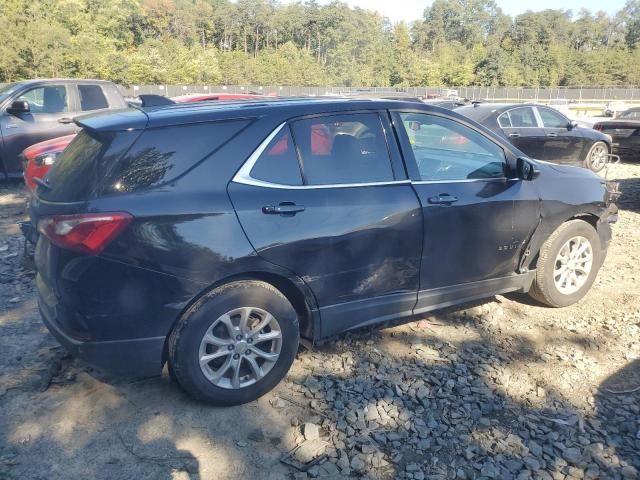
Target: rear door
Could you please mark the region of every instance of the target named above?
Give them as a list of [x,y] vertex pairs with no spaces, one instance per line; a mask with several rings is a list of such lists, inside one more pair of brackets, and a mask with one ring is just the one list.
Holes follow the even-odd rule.
[[529,238],[536,224],[538,196],[532,189],[532,183],[508,178],[509,169],[504,149],[471,127],[450,118],[434,114],[396,111],[392,113],[412,181],[421,203],[424,221],[424,234],[419,296],[415,314],[465,299],[478,298],[504,290],[512,289],[519,281],[516,272],[525,241]]
[[576,164],[584,160],[585,154],[585,139],[579,129],[574,127],[569,119],[555,110],[547,107],[539,106],[535,108],[545,130],[544,151],[544,158],[558,163]]
[[510,142],[527,155],[533,158],[542,159],[546,159],[545,155],[544,144],[546,137],[546,132],[539,122],[532,107],[528,106],[512,108],[501,114],[498,118],[499,125]]
[[24,149],[36,143],[46,140],[74,133],[76,127],[71,121],[72,113],[74,106],[68,84],[61,83],[36,86],[27,90],[12,101],[28,101],[30,108],[30,112],[16,115],[6,114],[2,116],[2,132],[5,149],[5,161],[9,172],[19,172],[22,168],[19,162],[19,156]]
[[386,134],[390,131],[388,120],[376,111],[316,116],[282,124],[260,146],[229,185],[229,193],[243,228],[258,254],[270,262],[286,268],[306,282],[315,294],[322,320],[321,336],[327,336],[349,328],[410,314],[416,302],[422,244],[422,222],[419,202],[406,176],[395,140]]

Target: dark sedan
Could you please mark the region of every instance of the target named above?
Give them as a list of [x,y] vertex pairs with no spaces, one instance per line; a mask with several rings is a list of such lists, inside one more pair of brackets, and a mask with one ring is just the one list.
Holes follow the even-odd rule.
[[640,160],[640,107],[636,107],[628,110],[619,115],[618,119],[604,120],[596,123],[593,128],[612,137],[614,153],[618,155],[625,160]]
[[87,116],[78,121],[83,128],[37,188],[31,211],[40,233],[35,256],[40,313],[48,328],[70,352],[108,371],[133,375],[157,375],[166,361],[179,385],[200,400],[227,405],[252,401],[275,386],[285,376],[295,357],[301,337],[314,343],[351,329],[419,315],[432,310],[501,293],[522,291],[555,308],[573,304],[587,294],[605,257],[617,211],[604,180],[588,170],[532,161],[501,137],[453,111],[406,101],[330,99],[168,105]]
[[480,123],[504,137],[526,154],[534,158],[561,164],[579,165],[597,172],[605,167],[612,149],[611,138],[603,133],[590,129],[581,127],[558,111],[546,106],[535,104],[475,104],[458,108],[456,111]]

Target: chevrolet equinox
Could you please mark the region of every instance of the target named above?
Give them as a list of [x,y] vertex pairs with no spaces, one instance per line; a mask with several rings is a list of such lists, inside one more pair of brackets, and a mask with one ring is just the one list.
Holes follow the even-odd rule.
[[285,100],[189,104],[128,109],[77,118],[82,129],[44,180],[39,182],[30,212],[40,234],[36,249],[37,285],[42,319],[54,336],[74,355],[113,374],[159,375],[165,363],[180,386],[194,397],[213,404],[232,405],[252,401],[276,386],[292,365],[301,337],[314,343],[350,329],[419,315],[431,310],[507,292],[526,292],[544,304],[558,308],[578,302],[588,291],[604,259],[617,212],[608,184],[589,170],[533,161],[503,138],[462,115],[441,108],[405,101],[350,99],[293,99]]

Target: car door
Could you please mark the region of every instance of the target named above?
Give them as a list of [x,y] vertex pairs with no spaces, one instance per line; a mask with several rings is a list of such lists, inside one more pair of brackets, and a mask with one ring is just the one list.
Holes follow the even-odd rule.
[[410,314],[416,302],[422,249],[422,222],[419,202],[406,176],[396,141],[385,133],[390,131],[387,118],[375,111],[318,116],[288,122],[278,127],[245,164],[230,184],[228,191],[244,230],[258,254],[268,261],[287,269],[308,284],[316,297],[322,322],[321,336],[325,337],[350,328]]
[[559,112],[547,107],[539,106],[534,107],[545,130],[544,149],[544,159],[555,162],[569,164],[575,163],[576,164],[584,160],[585,140],[578,127],[574,127],[571,121]]
[[546,135],[544,128],[540,125],[533,109],[531,106],[523,106],[514,108],[506,111],[498,116],[498,124],[510,142],[523,152],[532,158],[545,159],[544,142]]
[[415,313],[511,289],[522,280],[516,272],[526,243],[537,224],[538,212],[538,195],[532,183],[509,177],[510,169],[504,149],[479,131],[457,120],[439,115],[405,111],[397,111],[392,113],[412,183],[420,200],[423,214],[424,234],[419,295]]
[[30,112],[15,114],[3,113],[1,126],[4,143],[4,159],[9,173],[19,172],[22,168],[19,162],[19,156],[24,149],[36,143],[46,140],[70,134],[75,131],[75,125],[71,121],[73,106],[69,89],[65,83],[36,86],[25,91],[17,96],[13,101],[25,101],[29,102]]

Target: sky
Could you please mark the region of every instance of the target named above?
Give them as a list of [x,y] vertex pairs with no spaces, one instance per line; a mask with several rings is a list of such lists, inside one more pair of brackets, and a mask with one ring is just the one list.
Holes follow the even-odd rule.
[[[610,14],[617,12],[624,6],[625,0],[609,0],[605,2],[598,0],[565,0],[561,3],[556,0],[508,0],[495,0],[504,12],[510,15],[516,15],[529,10],[539,11],[546,9],[570,9],[577,13],[582,7],[594,11],[603,10]],[[431,4],[433,0],[343,0],[350,5],[377,11],[388,18],[393,22],[403,21],[410,22],[421,18],[425,7]],[[319,0],[319,3],[328,3],[327,1]]]

